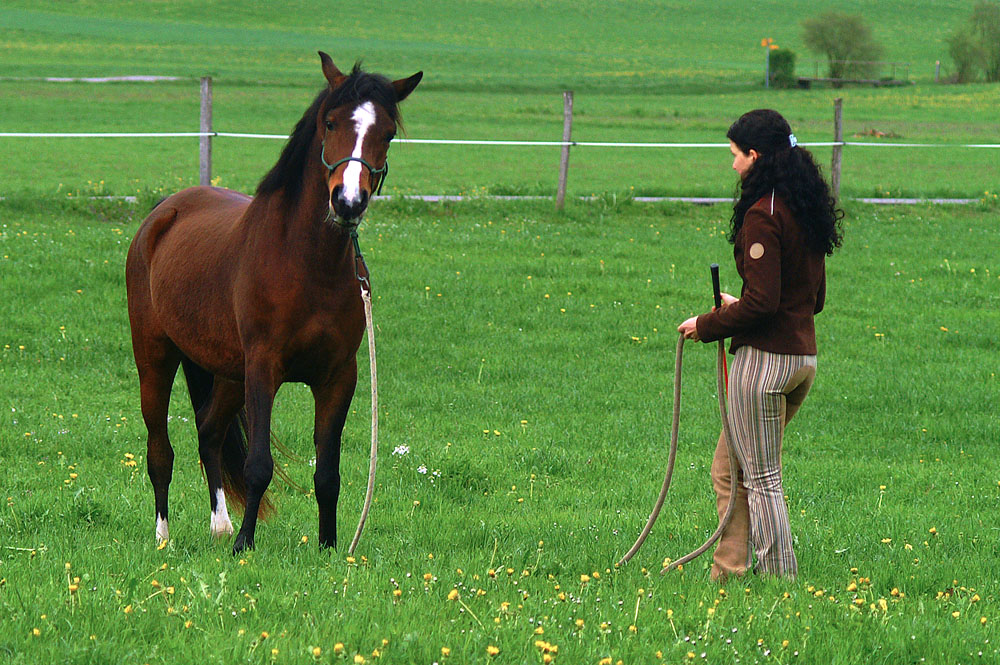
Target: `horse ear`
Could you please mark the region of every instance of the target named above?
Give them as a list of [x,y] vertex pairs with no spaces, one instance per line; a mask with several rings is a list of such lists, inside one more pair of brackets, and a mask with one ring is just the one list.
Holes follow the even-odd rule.
[[331,57],[326,52],[318,51],[319,55],[321,59],[323,72],[331,88],[335,89],[347,78],[336,66],[333,62]]
[[420,71],[415,74],[405,79],[400,79],[392,82],[392,86],[396,92],[397,98],[397,102],[401,102],[414,90],[421,80],[423,75],[422,71]]

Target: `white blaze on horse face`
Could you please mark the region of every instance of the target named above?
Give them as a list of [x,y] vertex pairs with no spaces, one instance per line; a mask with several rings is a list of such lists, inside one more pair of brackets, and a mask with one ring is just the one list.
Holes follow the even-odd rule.
[[168,528],[168,524],[166,519],[157,514],[156,523],[156,539],[157,543],[169,540]]
[[[375,108],[372,102],[368,101],[357,107],[352,115],[357,136],[355,146],[351,156],[357,159],[361,159],[364,140],[367,133],[376,120]],[[343,176],[343,197],[349,205],[355,202],[360,198],[360,183],[363,165],[357,161],[348,161]]]
[[228,513],[224,492],[221,488],[216,490],[216,508],[211,512],[210,525],[210,534],[215,538],[231,535],[235,532]]

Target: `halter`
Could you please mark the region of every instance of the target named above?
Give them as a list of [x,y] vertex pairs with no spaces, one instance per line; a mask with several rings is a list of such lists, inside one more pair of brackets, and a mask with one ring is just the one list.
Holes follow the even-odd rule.
[[[370,185],[375,195],[380,195],[383,185],[388,173],[388,160],[381,169],[377,169],[368,162],[362,158],[350,156],[342,159],[332,164],[328,163],[325,158],[325,136],[321,153],[321,159],[323,163],[328,169],[331,174],[340,165],[346,162],[355,161],[360,162],[363,166],[367,168],[370,174]],[[376,186],[376,176],[378,178]]]

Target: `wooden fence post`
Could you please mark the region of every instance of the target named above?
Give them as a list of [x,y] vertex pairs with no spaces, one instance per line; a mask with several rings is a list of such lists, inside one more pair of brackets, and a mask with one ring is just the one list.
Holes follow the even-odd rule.
[[562,140],[564,144],[562,147],[560,165],[556,204],[557,209],[562,209],[564,205],[568,172],[568,167],[570,147],[572,123],[573,91],[565,91],[563,94],[564,108],[564,123]]
[[212,176],[212,166],[211,162],[212,144],[211,140],[212,126],[212,78],[207,76],[200,79],[200,131],[202,135],[199,139],[199,185],[207,186],[211,184]]
[[834,101],[834,141],[838,144],[833,146],[832,153],[831,178],[831,183],[832,195],[835,201],[839,201],[840,195],[841,177],[842,155],[843,146],[839,144],[843,142],[842,113],[842,98],[836,98]]

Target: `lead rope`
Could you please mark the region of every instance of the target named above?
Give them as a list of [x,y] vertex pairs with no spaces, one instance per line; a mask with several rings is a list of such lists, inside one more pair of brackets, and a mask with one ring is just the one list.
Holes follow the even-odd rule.
[[[732,484],[730,497],[725,513],[716,530],[703,545],[681,558],[670,563],[661,570],[661,574],[686,563],[701,555],[716,542],[731,520],[736,500],[738,470],[731,429],[725,403],[727,372],[726,368],[724,343],[720,339],[718,349],[717,380],[720,414],[723,426],[723,434],[726,439]],[[682,333],[678,340],[676,353],[673,399],[673,413],[670,446],[666,474],[657,500],[646,524],[632,548],[615,565],[620,566],[628,562],[639,549],[648,535],[660,512],[670,485],[676,456],[679,422],[681,390],[681,372],[684,337]]]
[[369,350],[370,365],[372,418],[371,431],[372,432],[368,484],[362,513],[355,534],[348,551],[348,555],[353,555],[362,533],[372,502],[377,461],[378,435],[377,379],[375,346],[369,273],[360,249],[356,227],[350,232],[354,247],[356,272],[360,287],[361,295],[363,301]]

